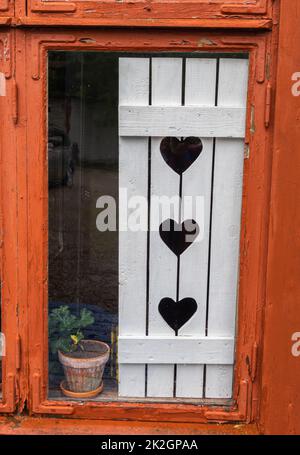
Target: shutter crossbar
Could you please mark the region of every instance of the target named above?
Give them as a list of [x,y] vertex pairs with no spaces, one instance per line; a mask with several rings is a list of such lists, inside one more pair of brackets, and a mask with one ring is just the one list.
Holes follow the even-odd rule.
[[197,337],[183,336],[173,337],[136,336],[120,336],[119,339],[118,359],[120,364],[201,364],[232,365],[234,362],[234,338],[230,337]]
[[228,107],[220,107],[176,106],[172,107],[160,106],[119,106],[119,132],[120,136],[173,137],[187,137],[191,136],[202,137],[242,138],[245,136],[246,108]]

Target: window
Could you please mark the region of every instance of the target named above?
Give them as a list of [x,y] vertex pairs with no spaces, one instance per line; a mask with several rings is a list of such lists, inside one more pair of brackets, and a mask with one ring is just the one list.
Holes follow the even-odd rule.
[[[248,68],[248,54],[128,54],[96,52],[54,52],[49,52],[48,157],[49,288],[49,395],[51,399],[82,398],[101,400],[121,399],[201,401],[222,402],[232,399],[238,281],[239,254]],[[90,367],[81,369],[78,357],[83,358]],[[95,357],[95,349],[100,360],[92,366],[89,360]],[[100,378],[105,363],[102,385]],[[93,339],[107,344],[98,345]]]

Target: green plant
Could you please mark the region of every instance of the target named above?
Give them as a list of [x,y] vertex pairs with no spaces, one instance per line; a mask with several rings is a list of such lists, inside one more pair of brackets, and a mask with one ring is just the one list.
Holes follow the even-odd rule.
[[51,311],[49,316],[49,320],[48,324],[50,349],[53,354],[56,354],[59,350],[65,353],[69,353],[74,352],[81,348],[82,349],[81,341],[84,338],[83,329],[93,324],[94,322],[94,318],[91,312],[85,308],[80,311],[80,315],[76,316],[70,312],[69,306],[61,306]]

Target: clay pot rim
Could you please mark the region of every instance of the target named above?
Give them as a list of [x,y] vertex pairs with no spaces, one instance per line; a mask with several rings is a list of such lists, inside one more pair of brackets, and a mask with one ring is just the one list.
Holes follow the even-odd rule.
[[63,380],[60,384],[60,386],[62,393],[66,396],[70,398],[79,399],[89,398],[93,398],[97,396],[102,393],[104,386],[103,380],[100,385],[97,389],[91,391],[85,392],[75,392],[70,390],[66,388],[66,380]]
[[94,357],[85,358],[75,357],[72,356],[72,353],[64,353],[63,351],[59,350],[58,351],[61,356],[72,360],[77,361],[81,363],[96,360],[100,358],[104,358],[108,355],[110,354],[110,348],[108,344],[99,340],[82,340],[81,342],[95,343],[106,347],[106,352],[102,353],[100,353]]

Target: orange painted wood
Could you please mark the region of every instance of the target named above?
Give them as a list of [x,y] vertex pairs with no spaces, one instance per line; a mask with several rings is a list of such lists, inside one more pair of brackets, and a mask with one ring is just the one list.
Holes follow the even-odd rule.
[[244,14],[266,14],[268,6],[268,0],[259,0],[254,3],[250,2],[242,1],[239,2],[235,0],[236,1],[230,1],[229,4],[225,3],[221,6],[221,11],[224,13],[228,13],[237,14],[235,13]]
[[261,422],[262,431],[268,434],[300,434],[300,357],[293,357],[291,352],[292,344],[292,334],[300,331],[300,253],[300,237],[299,233],[300,217],[300,193],[299,189],[300,173],[300,155],[299,151],[300,133],[300,97],[292,96],[292,75],[296,72],[300,72],[300,49],[296,44],[300,39],[300,0],[281,2],[281,11],[279,45],[279,54],[276,95],[276,104],[272,110],[274,125],[273,163],[270,224],[267,286],[265,320],[262,389]]
[[[291,335],[300,330],[299,311],[300,282],[299,277],[299,209],[300,203],[298,187],[300,168],[298,147],[299,139],[299,98],[291,96],[292,74],[300,71],[300,56],[295,43],[299,38],[300,0],[282,1],[281,6],[278,77],[277,88],[274,72],[277,49],[277,9],[272,17],[271,1],[266,14],[261,11],[262,2],[248,10],[227,4],[216,14],[208,11],[199,19],[165,17],[152,22],[154,26],[212,26],[243,28],[271,28],[271,16],[275,25],[272,33],[262,33],[254,36],[244,31],[219,34],[215,31],[141,31],[137,32],[114,30],[101,31],[46,28],[42,31],[20,29],[10,33],[6,27],[14,16],[12,10],[1,9],[7,3],[2,0],[0,4],[0,47],[5,57],[0,63],[0,69],[5,75],[8,98],[0,98],[1,129],[1,204],[4,226],[4,241],[2,245],[1,266],[5,276],[4,297],[5,314],[3,324],[9,338],[9,351],[4,363],[4,398],[0,405],[0,413],[13,411],[16,399],[21,410],[28,397],[32,413],[45,414],[70,413],[69,419],[16,417],[0,420],[0,433],[21,434],[55,433],[70,434],[77,430],[87,434],[140,433],[186,433],[256,432],[252,425],[228,425],[200,424],[194,422],[222,421],[247,417],[245,421],[259,420],[260,431],[269,434],[281,433],[290,434],[300,433],[300,397],[299,392],[300,360],[291,355]],[[47,351],[46,347],[47,289],[46,274],[47,186],[43,168],[45,149],[45,120],[41,114],[45,112],[45,53],[48,48],[91,49],[212,50],[249,50],[251,54],[251,78],[248,113],[250,156],[246,162],[244,191],[240,294],[238,362],[236,370],[235,393],[239,405],[228,413],[223,410],[197,409],[193,406],[94,404],[71,408],[63,403],[51,403],[46,400]],[[76,24],[82,26],[100,24],[98,18],[84,19],[77,12],[68,14],[35,12],[25,17],[25,1],[15,0],[17,26],[34,24],[61,25]],[[151,21],[144,12],[144,19],[123,18],[121,25],[150,25]],[[18,333],[22,342],[20,372],[16,371],[18,356],[17,345]],[[107,16],[102,21],[107,25],[117,24],[120,19]],[[14,34],[16,38],[16,72],[12,58]],[[107,419],[99,421],[84,420],[89,417]],[[109,419],[124,419],[128,421],[113,422]],[[14,95],[17,87],[19,96],[17,101]],[[88,37],[92,39],[88,45],[84,39]],[[274,145],[270,140],[274,132]],[[275,89],[277,94],[274,108]],[[271,218],[268,224],[270,206]]]
[[27,2],[23,0],[14,0],[14,9],[15,17],[14,22],[17,24],[20,17],[26,16],[27,12],[27,7],[26,9],[27,3]]
[[14,126],[11,104],[14,82],[14,69],[13,32],[0,30],[0,53],[2,57],[0,61],[1,83],[0,112],[1,124],[0,149],[0,253],[2,290],[1,321],[0,329],[6,337],[6,355],[2,359],[2,390],[3,396],[0,402],[0,412],[12,412],[18,400],[19,392],[16,375],[18,326],[17,305],[17,244],[17,200],[16,171],[17,165]]
[[163,0],[159,1],[145,0],[118,2],[111,0],[75,0],[71,1],[63,0],[0,0],[0,15],[11,21],[17,26],[23,25],[40,25],[51,26],[63,25],[82,26],[93,25],[146,26],[156,26],[215,27],[229,27],[241,29],[245,28],[252,29],[267,29],[272,27],[273,5],[273,0],[254,0],[250,2],[243,0],[187,0],[183,1],[175,0]]
[[26,135],[27,114],[26,109],[26,96],[24,96],[24,87],[26,87],[26,80],[24,68],[26,63],[25,46],[26,45],[24,32],[15,31],[15,55],[16,63],[15,82],[18,94],[17,105],[18,119],[15,125],[15,129],[17,156],[17,177],[16,184],[18,189],[17,193],[18,215],[18,297],[19,302],[18,312],[21,323],[19,325],[19,335],[21,343],[21,367],[18,376],[18,381],[20,389],[20,397],[17,410],[22,411],[28,395],[28,360],[29,356],[28,351],[28,339],[30,336],[31,324],[27,317],[28,313],[28,294],[27,290],[28,282],[27,270],[28,256],[28,232],[27,225],[28,221],[27,212],[27,178]]
[[[272,28],[273,6],[273,0],[254,0],[250,3],[245,0],[194,0],[181,2],[177,0],[163,0],[159,1],[143,0],[131,2],[116,2],[112,0],[84,0],[65,1],[23,0],[0,0],[0,24],[12,23],[16,26],[33,25],[56,26],[60,25],[83,26],[114,26],[173,27],[177,26],[186,27],[194,27],[252,29],[268,29]],[[277,4],[279,0],[274,0]]]
[[[256,372],[257,349],[262,351],[262,315],[265,291],[265,277],[270,171],[269,133],[265,126],[265,113],[261,106],[265,106],[268,72],[266,77],[267,54],[271,52],[270,34],[251,36],[244,32],[237,34],[202,31],[159,30],[77,30],[47,29],[17,31],[17,48],[22,46],[22,40],[26,39],[26,55],[19,71],[26,74],[26,118],[30,120],[27,132],[27,142],[23,149],[27,151],[28,199],[28,224],[24,218],[19,227],[20,231],[27,231],[28,244],[27,277],[23,277],[21,285],[27,287],[21,293],[28,296],[28,326],[30,323],[30,336],[27,340],[29,379],[29,407],[32,414],[65,414],[73,418],[113,419],[184,422],[253,421],[256,416],[256,407],[250,397],[260,398]],[[245,162],[241,248],[238,337],[234,395],[235,404],[229,409],[202,407],[182,404],[120,403],[109,403],[93,402],[80,405],[75,403],[49,402],[47,398],[47,305],[47,232],[48,192],[46,162],[46,129],[47,97],[46,56],[49,49],[89,50],[165,51],[246,51],[250,53],[250,74],[247,127],[248,131],[246,142],[250,150],[249,157]]]
[[254,0],[250,3],[244,0],[205,0],[193,1],[189,0],[183,1],[174,0],[162,1],[154,1],[144,0],[129,2],[117,3],[113,1],[100,1],[88,0],[82,1],[74,0],[70,2],[57,1],[29,0],[28,4],[30,16],[52,17],[61,14],[66,18],[71,17],[80,18],[86,25],[95,18],[103,20],[108,19],[118,19],[121,25],[125,20],[142,19],[147,19],[153,21],[161,19],[204,19],[211,18],[220,19],[228,17],[241,18],[244,16],[252,19],[258,16],[267,17],[271,17],[272,13],[272,1],[268,0]]
[[249,30],[270,30],[272,27],[272,19],[268,18],[260,18],[252,19],[241,17],[225,18],[208,18],[204,19],[200,17],[192,18],[181,18],[177,19],[161,18],[156,19],[139,17],[125,17],[121,19],[117,17],[91,18],[87,21],[74,17],[70,17],[54,16],[56,18],[40,16],[31,16],[27,17],[21,16],[15,20],[17,26],[50,26],[54,27],[61,26],[78,26],[82,27],[89,26],[104,26],[139,27],[156,28],[161,27],[168,28],[172,28],[176,27],[214,29],[218,28],[223,29],[230,28],[228,29]]
[[14,11],[15,7],[14,0],[0,0],[0,26],[12,22],[14,15]]
[[11,11],[11,7],[12,5],[10,1],[8,0],[0,0],[0,12],[7,12]]
[[85,420],[81,420],[56,418],[36,418],[13,416],[15,417],[0,418],[0,434],[11,435],[73,435],[77,434],[84,435],[181,435],[218,435],[222,434],[227,435],[254,435],[259,433],[256,425],[236,425],[230,424],[222,425],[212,424],[204,425],[179,423],[181,424],[161,422],[157,423],[147,422],[126,422]]

